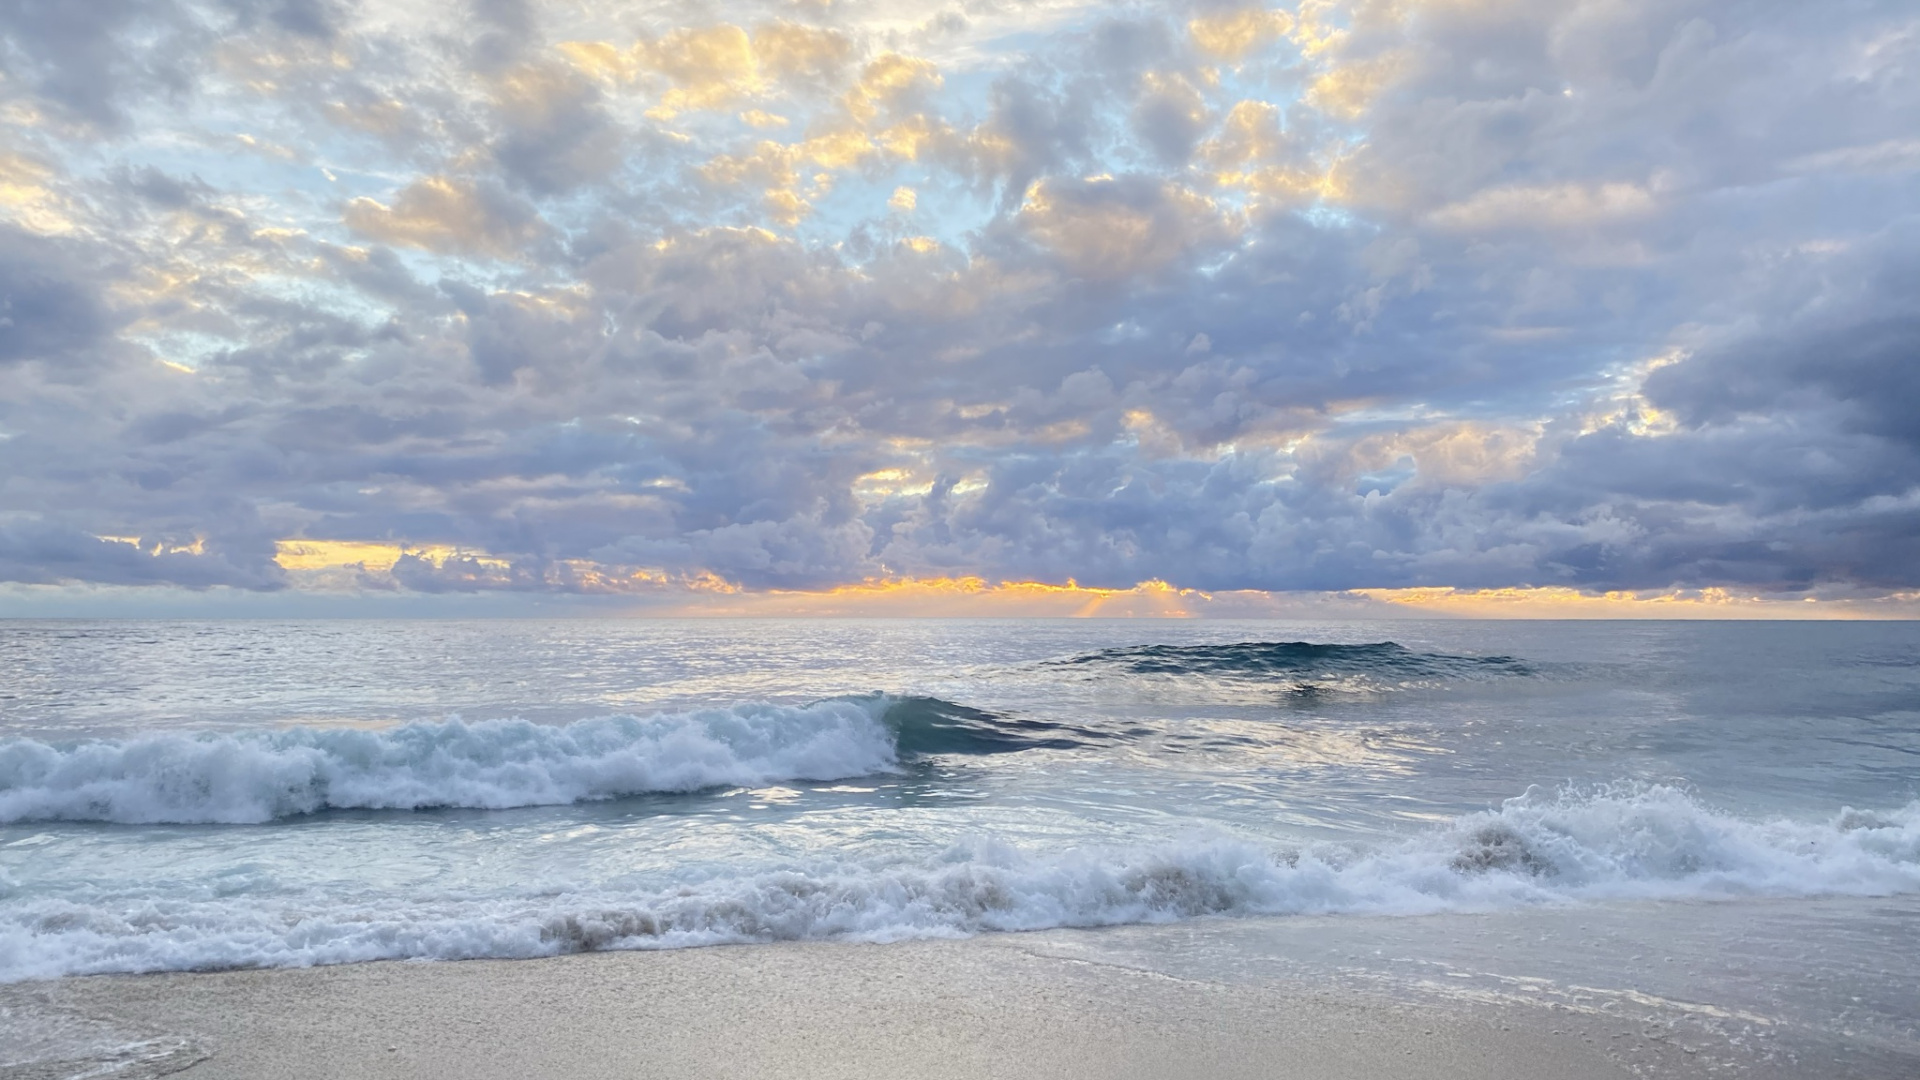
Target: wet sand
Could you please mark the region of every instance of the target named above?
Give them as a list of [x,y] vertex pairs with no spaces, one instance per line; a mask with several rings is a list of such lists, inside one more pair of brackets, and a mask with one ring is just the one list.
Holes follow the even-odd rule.
[[[176,1075],[196,1080],[277,1080],[295,1078],[601,1079],[646,1077],[921,1078],[1424,1078],[1428,1080],[1568,1080],[1696,1074],[1683,1047],[1652,1041],[1631,1051],[1542,1010],[1457,1001],[1412,1002],[1360,991],[1279,981],[1254,984],[1187,978],[1050,951],[1049,945],[1098,936],[1066,932],[885,945],[791,944],[582,955],[540,960],[359,964],[317,969],[73,978],[0,987],[0,1002],[22,1027],[64,1023],[82,1036],[92,1024],[95,1051],[119,1037],[126,1065],[112,1077]],[[43,1059],[0,1070],[7,1079],[73,1076],[83,1067]]]

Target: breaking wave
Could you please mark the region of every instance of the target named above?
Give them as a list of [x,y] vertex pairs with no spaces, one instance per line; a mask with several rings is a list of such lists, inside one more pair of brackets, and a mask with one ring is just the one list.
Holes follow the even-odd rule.
[[979,754],[1078,744],[1050,725],[1014,720],[936,699],[877,695],[790,706],[760,703],[648,716],[608,716],[557,726],[514,720],[417,722],[383,730],[302,727],[243,734],[166,734],[56,746],[23,737],[0,741],[0,823],[53,820],[131,823],[258,823],[330,809],[509,808],[794,780],[826,781],[888,771],[905,759],[927,754]]
[[931,858],[833,859],[622,888],[604,884],[540,893],[355,896],[299,890],[233,895],[216,887],[141,896],[96,886],[93,894],[58,900],[14,895],[0,911],[0,981],[83,973],[326,964],[388,958],[534,957],[604,949],[638,949],[811,939],[879,941],[1051,928],[1163,922],[1208,915],[1415,914],[1585,900],[1889,894],[1920,891],[1920,802],[1885,814],[1846,810],[1827,822],[1754,821],[1717,813],[1671,787],[1648,787],[1525,796],[1375,850],[1324,846],[1281,850],[1218,835],[1145,848],[1029,852],[987,840],[961,843]]

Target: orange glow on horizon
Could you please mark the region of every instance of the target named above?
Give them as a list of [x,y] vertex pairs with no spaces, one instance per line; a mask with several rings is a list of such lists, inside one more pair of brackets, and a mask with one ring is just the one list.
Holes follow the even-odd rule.
[[1867,599],[1850,598],[1823,600],[1809,596],[1787,597],[1739,594],[1722,587],[1589,593],[1563,586],[1524,586],[1467,590],[1443,587],[1351,590],[1349,595],[1439,615],[1474,618],[1606,619],[1910,619],[1920,613],[1920,594],[1898,593]]
[[971,616],[1134,617],[1187,618],[1195,616],[1194,607],[1214,599],[1210,593],[1178,587],[1156,578],[1127,588],[1084,586],[1071,577],[1063,584],[1034,581],[990,581],[977,576],[925,578],[902,577],[874,578],[821,590],[736,590],[718,604],[699,603],[683,609],[682,614],[762,615]]
[[821,590],[734,590],[726,595],[682,605],[676,615],[979,617],[1290,618],[1335,619],[1473,618],[1506,619],[1911,619],[1920,617],[1920,593],[1898,593],[1880,597],[1832,599],[1739,595],[1722,588],[1589,594],[1567,587],[1516,587],[1470,590],[1436,587],[1350,590],[1342,592],[1203,591],[1152,579],[1127,588],[1084,586],[1071,577],[1063,584],[1027,580],[994,582],[978,576],[874,578]]
[[[523,565],[513,559],[445,544],[289,539],[276,542],[276,563],[296,576],[296,588],[331,592],[369,587],[365,575],[389,575],[404,556],[423,560],[463,592],[512,587],[586,595],[628,595],[639,604],[633,615],[812,617],[1034,617],[1380,619],[1433,618],[1530,619],[1920,619],[1920,592],[1824,597],[1736,592],[1723,587],[1590,593],[1564,586],[1362,588],[1342,591],[1201,590],[1151,578],[1128,587],[1083,585],[1073,576],[1062,582],[986,578],[982,576],[877,576],[821,589],[754,588],[709,570],[679,571],[566,559]],[[158,549],[175,554],[201,554],[199,544]],[[113,536],[101,539],[138,544],[134,538]]]

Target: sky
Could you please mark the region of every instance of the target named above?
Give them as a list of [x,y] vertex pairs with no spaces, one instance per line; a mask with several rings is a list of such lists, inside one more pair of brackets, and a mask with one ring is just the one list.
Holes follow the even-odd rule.
[[1908,0],[1302,0],[1292,5],[984,0],[443,0],[16,0],[0,6],[0,614],[1384,614],[1920,617],[1920,11]]

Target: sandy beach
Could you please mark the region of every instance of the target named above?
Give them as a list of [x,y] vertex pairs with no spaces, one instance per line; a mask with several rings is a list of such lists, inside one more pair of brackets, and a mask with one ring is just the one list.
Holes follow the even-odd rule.
[[[1313,924],[1262,922],[1056,932],[878,945],[811,943],[579,955],[537,960],[358,964],[324,968],[72,978],[0,988],[16,1030],[47,1031],[38,1061],[0,1069],[8,1080],[78,1076],[113,1058],[102,1049],[120,1045],[115,1076],[179,1075],[200,1080],[304,1078],[743,1077],[1453,1078],[1477,1080],[1711,1075],[1729,1065],[1723,1051],[1640,1016],[1509,998],[1392,994],[1345,982],[1310,982],[1262,959],[1255,937],[1285,949],[1316,933]],[[1246,959],[1238,974],[1202,979],[1163,970],[1229,953]],[[1462,921],[1397,920],[1400,934],[1458,933]],[[1745,1075],[1795,1075],[1747,1064]],[[1274,977],[1248,977],[1247,969],[1265,966]]]
[[[363,963],[320,968],[83,977],[0,985],[0,1079],[182,1076],[195,1080],[613,1078],[1274,1078],[1471,1080],[1739,1076],[1763,1080],[1904,1080],[1919,1062],[1911,1017],[1913,949],[1894,931],[1920,911],[1906,899],[1558,908],[1519,913],[1360,920],[1334,917],[1226,920],[882,944],[818,942],[573,955],[546,959]],[[1831,1014],[1807,1011],[1808,992],[1786,988],[1797,978],[1835,990]],[[1800,930],[1804,949],[1787,954],[1769,944],[1787,924]]]
[[[1042,955],[1000,940],[861,946],[803,944],[577,956],[549,960],[363,964],[319,969],[72,979],[10,990],[61,1009],[107,1019],[148,1040],[185,1035],[191,1048],[154,1045],[156,1060],[118,1074],[245,1080],[330,1077],[391,1078],[868,1077],[1241,1077],[1608,1078],[1632,1075],[1572,1028],[1553,1034],[1495,1012],[1410,1007],[1356,994],[1232,987]],[[11,1078],[69,1076],[78,1071],[45,1064],[0,1072]]]

